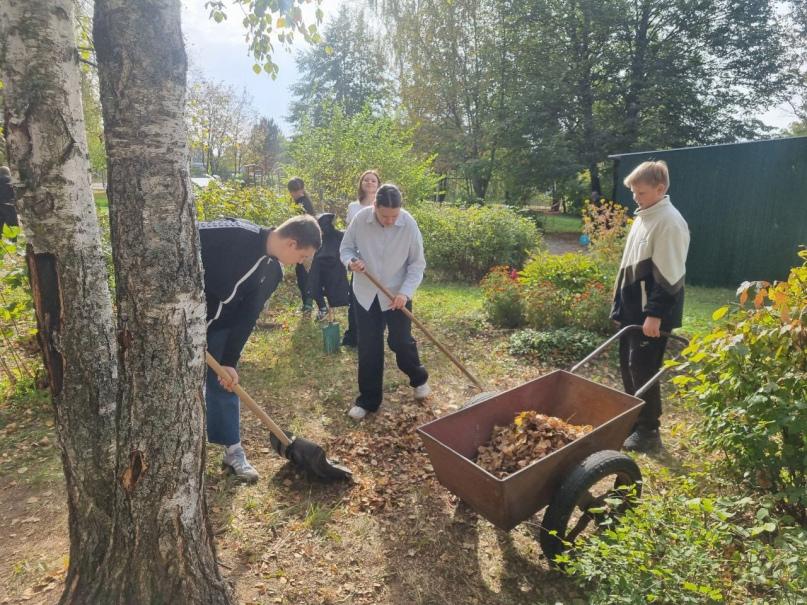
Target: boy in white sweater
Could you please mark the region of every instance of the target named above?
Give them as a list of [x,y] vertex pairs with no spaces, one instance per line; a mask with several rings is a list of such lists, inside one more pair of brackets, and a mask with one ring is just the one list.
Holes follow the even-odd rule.
[[[681,326],[683,315],[685,264],[690,238],[687,223],[666,195],[670,182],[667,164],[661,160],[641,163],[623,182],[630,188],[639,207],[627,240],[616,283],[610,317],[621,325],[641,324],[642,331],[632,331],[622,336],[620,343],[620,363],[625,391],[632,395],[661,368],[667,341],[659,332],[668,332]],[[653,451],[662,447],[659,431],[662,409],[660,387],[657,382],[642,397],[645,403],[629,437],[622,446],[629,451]]]

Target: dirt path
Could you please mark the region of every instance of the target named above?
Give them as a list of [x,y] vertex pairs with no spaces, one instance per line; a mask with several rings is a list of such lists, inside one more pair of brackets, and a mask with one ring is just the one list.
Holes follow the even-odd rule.
[[560,255],[568,253],[573,253],[588,252],[581,245],[579,239],[581,235],[574,233],[546,233],[544,239],[549,253],[555,255]]

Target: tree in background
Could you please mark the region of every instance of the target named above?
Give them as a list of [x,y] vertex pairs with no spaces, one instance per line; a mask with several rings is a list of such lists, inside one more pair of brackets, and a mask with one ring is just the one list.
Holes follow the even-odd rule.
[[416,148],[423,153],[438,154],[435,166],[440,172],[457,174],[465,184],[466,199],[483,201],[497,164],[497,155],[508,117],[509,81],[515,77],[512,56],[514,40],[510,32],[513,22],[514,3],[510,0],[456,0],[448,4],[443,0],[402,0],[383,4],[385,15],[392,16],[393,32],[390,37],[395,54],[401,97],[408,123],[421,125],[416,134]]
[[290,110],[290,121],[299,122],[305,115],[317,125],[322,123],[325,102],[334,102],[341,106],[346,116],[351,117],[361,112],[365,106],[369,106],[374,114],[382,112],[392,104],[393,88],[388,72],[387,51],[366,18],[364,10],[354,10],[342,3],[336,17],[323,31],[324,43],[302,52],[295,60],[301,78],[290,88],[295,97]]
[[262,117],[253,125],[243,150],[243,158],[244,164],[257,164],[262,168],[266,184],[274,183],[279,188],[283,177],[281,170],[281,164],[287,161],[286,150],[286,139],[279,126],[274,119]]
[[469,177],[474,197],[483,198],[490,178],[499,177],[518,198],[536,190],[544,191],[587,170],[592,189],[601,189],[599,166],[610,153],[731,142],[765,135],[767,131],[755,116],[785,99],[788,88],[782,26],[777,22],[774,0],[717,0],[710,2],[599,0],[455,0],[448,4],[438,0],[372,0],[390,27],[403,104],[409,123],[421,123],[415,148],[424,153],[439,151],[436,168],[458,170]]
[[790,50],[790,71],[794,88],[792,106],[794,115],[797,121],[790,125],[789,132],[792,136],[807,136],[807,4],[797,0],[793,0],[788,3],[789,10],[783,22],[787,32],[788,46]]
[[436,182],[430,168],[434,158],[421,156],[413,151],[413,129],[400,127],[392,116],[375,117],[368,105],[361,112],[351,117],[339,105],[326,103],[322,110],[323,120],[320,126],[305,117],[295,134],[290,148],[295,174],[300,175],[312,191],[321,189],[325,198],[341,200],[355,200],[359,174],[368,169],[377,169],[383,182],[394,182],[401,190],[407,203],[433,197]]
[[244,89],[239,93],[231,86],[220,83],[211,82],[198,73],[189,88],[188,99],[188,112],[190,124],[189,136],[192,147],[198,155],[208,174],[227,175],[239,173],[243,163],[242,148],[252,127],[252,122],[255,111],[252,104],[252,98]]

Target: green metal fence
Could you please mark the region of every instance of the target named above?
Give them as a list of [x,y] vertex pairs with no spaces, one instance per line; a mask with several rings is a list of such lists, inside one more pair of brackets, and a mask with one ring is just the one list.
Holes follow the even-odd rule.
[[669,192],[672,201],[687,221],[692,236],[687,263],[687,282],[696,285],[736,287],[743,281],[786,279],[790,268],[802,264],[797,254],[801,245],[807,245],[807,136],[754,142],[614,155],[618,203],[636,208],[631,193],[621,182],[640,163],[650,160],[664,160],[670,169],[671,185]]

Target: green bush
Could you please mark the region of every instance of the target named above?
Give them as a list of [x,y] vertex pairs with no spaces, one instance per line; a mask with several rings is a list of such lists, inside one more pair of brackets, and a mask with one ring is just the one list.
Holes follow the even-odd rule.
[[713,496],[699,496],[692,478],[679,478],[667,493],[642,498],[638,507],[627,511],[623,517],[600,534],[578,541],[573,554],[560,556],[560,562],[585,591],[590,605],[665,603],[669,604],[744,603],[799,603],[807,596],[807,562],[803,555],[807,546],[807,531],[801,528],[780,526],[766,507],[747,498],[734,500]]
[[35,337],[37,331],[32,294],[27,278],[26,249],[25,237],[18,227],[4,225],[0,234],[0,383],[7,387],[16,384],[22,379],[31,378],[40,369],[41,362]]
[[480,283],[484,296],[483,307],[493,325],[505,328],[516,328],[524,325],[523,291],[516,270],[506,267],[494,267]]
[[531,251],[538,249],[542,244],[542,239],[533,223],[505,207],[487,207],[477,206],[462,208],[430,203],[423,203],[409,209],[417,221],[423,234],[425,253],[429,267],[453,279],[479,281],[493,266],[521,267]]
[[566,364],[578,361],[598,347],[604,341],[600,335],[592,332],[571,328],[562,328],[555,330],[541,332],[530,329],[519,331],[511,336],[509,350],[512,355],[527,357],[536,357],[542,361],[547,361],[557,364]]
[[[725,324],[706,336],[694,338],[684,353],[689,374],[675,378],[686,401],[700,410],[704,420],[697,427],[706,448],[724,453],[726,463],[745,483],[774,495],[782,511],[795,517],[803,524],[807,522],[807,358],[807,261],[802,266],[793,269],[787,282],[772,284],[765,282],[745,283],[741,288],[741,304],[753,299],[753,308],[736,310]],[[727,306],[714,313],[713,319],[720,319],[729,311]],[[800,256],[807,260],[807,251],[801,251]]]
[[525,317],[527,325],[536,330],[547,330],[565,327],[572,327],[584,330],[607,333],[614,325],[609,318],[611,299],[610,289],[606,287],[606,278],[596,263],[586,256],[577,254],[552,255],[542,252],[532,256],[520,273],[524,294]]
[[212,220],[224,217],[242,218],[263,226],[278,226],[286,220],[303,212],[288,194],[279,196],[270,189],[246,187],[237,184],[215,182],[202,189],[196,190],[194,196],[197,209],[197,218],[201,221]]

